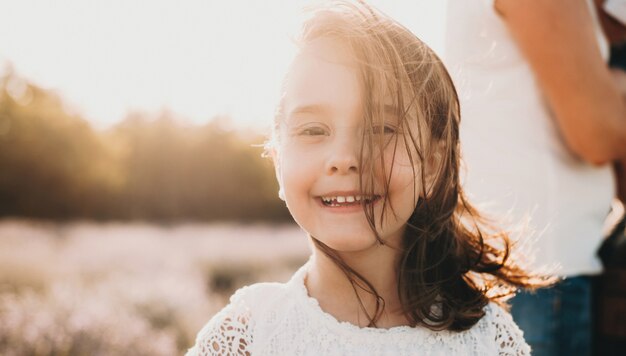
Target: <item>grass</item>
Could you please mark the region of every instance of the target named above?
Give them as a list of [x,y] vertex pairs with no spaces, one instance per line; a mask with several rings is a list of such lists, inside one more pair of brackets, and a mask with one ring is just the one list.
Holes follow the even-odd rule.
[[0,355],[174,355],[182,353],[193,344],[196,333],[209,318],[225,305],[230,295],[241,286],[259,281],[285,281],[307,258],[309,251],[305,235],[295,225],[282,225],[190,224],[166,227],[147,224],[112,224],[80,223],[58,224],[24,220],[0,220]]

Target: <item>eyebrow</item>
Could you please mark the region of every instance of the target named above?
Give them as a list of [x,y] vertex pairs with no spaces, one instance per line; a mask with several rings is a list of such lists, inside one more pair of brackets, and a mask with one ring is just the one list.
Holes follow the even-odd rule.
[[309,113],[310,114],[326,114],[332,111],[328,105],[318,104],[311,104],[307,105],[302,105],[298,106],[293,109],[288,113],[287,117],[291,117],[295,114]]
[[389,115],[396,115],[397,111],[397,107],[395,105],[389,104],[385,104],[384,107],[384,112]]
[[[322,104],[311,104],[305,105],[298,106],[293,109],[288,113],[287,118],[295,114],[307,113],[312,114],[327,114],[333,110],[330,107],[330,106]],[[385,114],[392,116],[396,116],[397,109],[395,105],[385,104],[384,109]]]

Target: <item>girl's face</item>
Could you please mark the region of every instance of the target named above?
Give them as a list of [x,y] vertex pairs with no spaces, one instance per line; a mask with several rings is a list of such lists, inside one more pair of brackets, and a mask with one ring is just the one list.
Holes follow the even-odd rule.
[[[335,250],[342,252],[352,252],[364,250],[377,244],[375,236],[367,220],[362,204],[373,204],[377,231],[384,241],[398,247],[407,221],[415,208],[417,194],[421,191],[417,177],[421,176],[416,164],[414,172],[401,134],[393,136],[399,122],[392,117],[385,117],[385,127],[365,128],[363,95],[357,66],[347,49],[338,42],[328,39],[317,39],[306,45],[295,59],[286,80],[283,107],[283,119],[279,126],[279,146],[275,157],[276,171],[288,207],[296,222],[311,235]],[[383,150],[385,167],[381,166],[380,157],[364,157],[364,163],[375,165],[374,190],[376,196],[367,196],[359,190],[359,177],[365,171],[358,164],[364,130],[385,130],[385,139],[390,141]],[[386,197],[384,190],[384,174],[389,174],[392,159],[394,164]],[[383,203],[385,197],[394,209],[386,208],[382,226],[380,223]],[[381,152],[376,147],[373,152]],[[400,142],[394,144],[396,137]]]

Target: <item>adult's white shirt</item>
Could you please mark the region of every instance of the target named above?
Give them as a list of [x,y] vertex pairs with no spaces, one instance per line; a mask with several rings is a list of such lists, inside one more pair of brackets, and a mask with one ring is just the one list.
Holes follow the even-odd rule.
[[[457,87],[461,104],[461,134],[462,158],[466,166],[463,179],[465,189],[471,200],[491,216],[511,222],[521,222],[528,216],[535,236],[527,234],[520,237],[533,240],[533,257],[535,266],[558,265],[557,273],[564,276],[599,273],[601,265],[596,253],[602,239],[603,225],[615,193],[611,167],[595,167],[584,162],[569,151],[552,116],[528,62],[521,53],[504,23],[495,10],[492,0],[447,0],[446,44],[443,58]],[[604,60],[608,59],[608,44],[601,31],[592,3],[588,1],[596,22],[598,44]]]

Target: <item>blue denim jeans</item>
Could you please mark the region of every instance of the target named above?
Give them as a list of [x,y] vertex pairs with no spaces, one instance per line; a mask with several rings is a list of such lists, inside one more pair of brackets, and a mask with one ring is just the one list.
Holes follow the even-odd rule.
[[581,276],[566,279],[547,289],[541,289],[533,293],[521,292],[512,299],[512,306],[511,313],[515,321],[524,333],[524,337],[531,347],[533,356],[556,355],[591,355],[592,345],[592,278],[585,276]]

